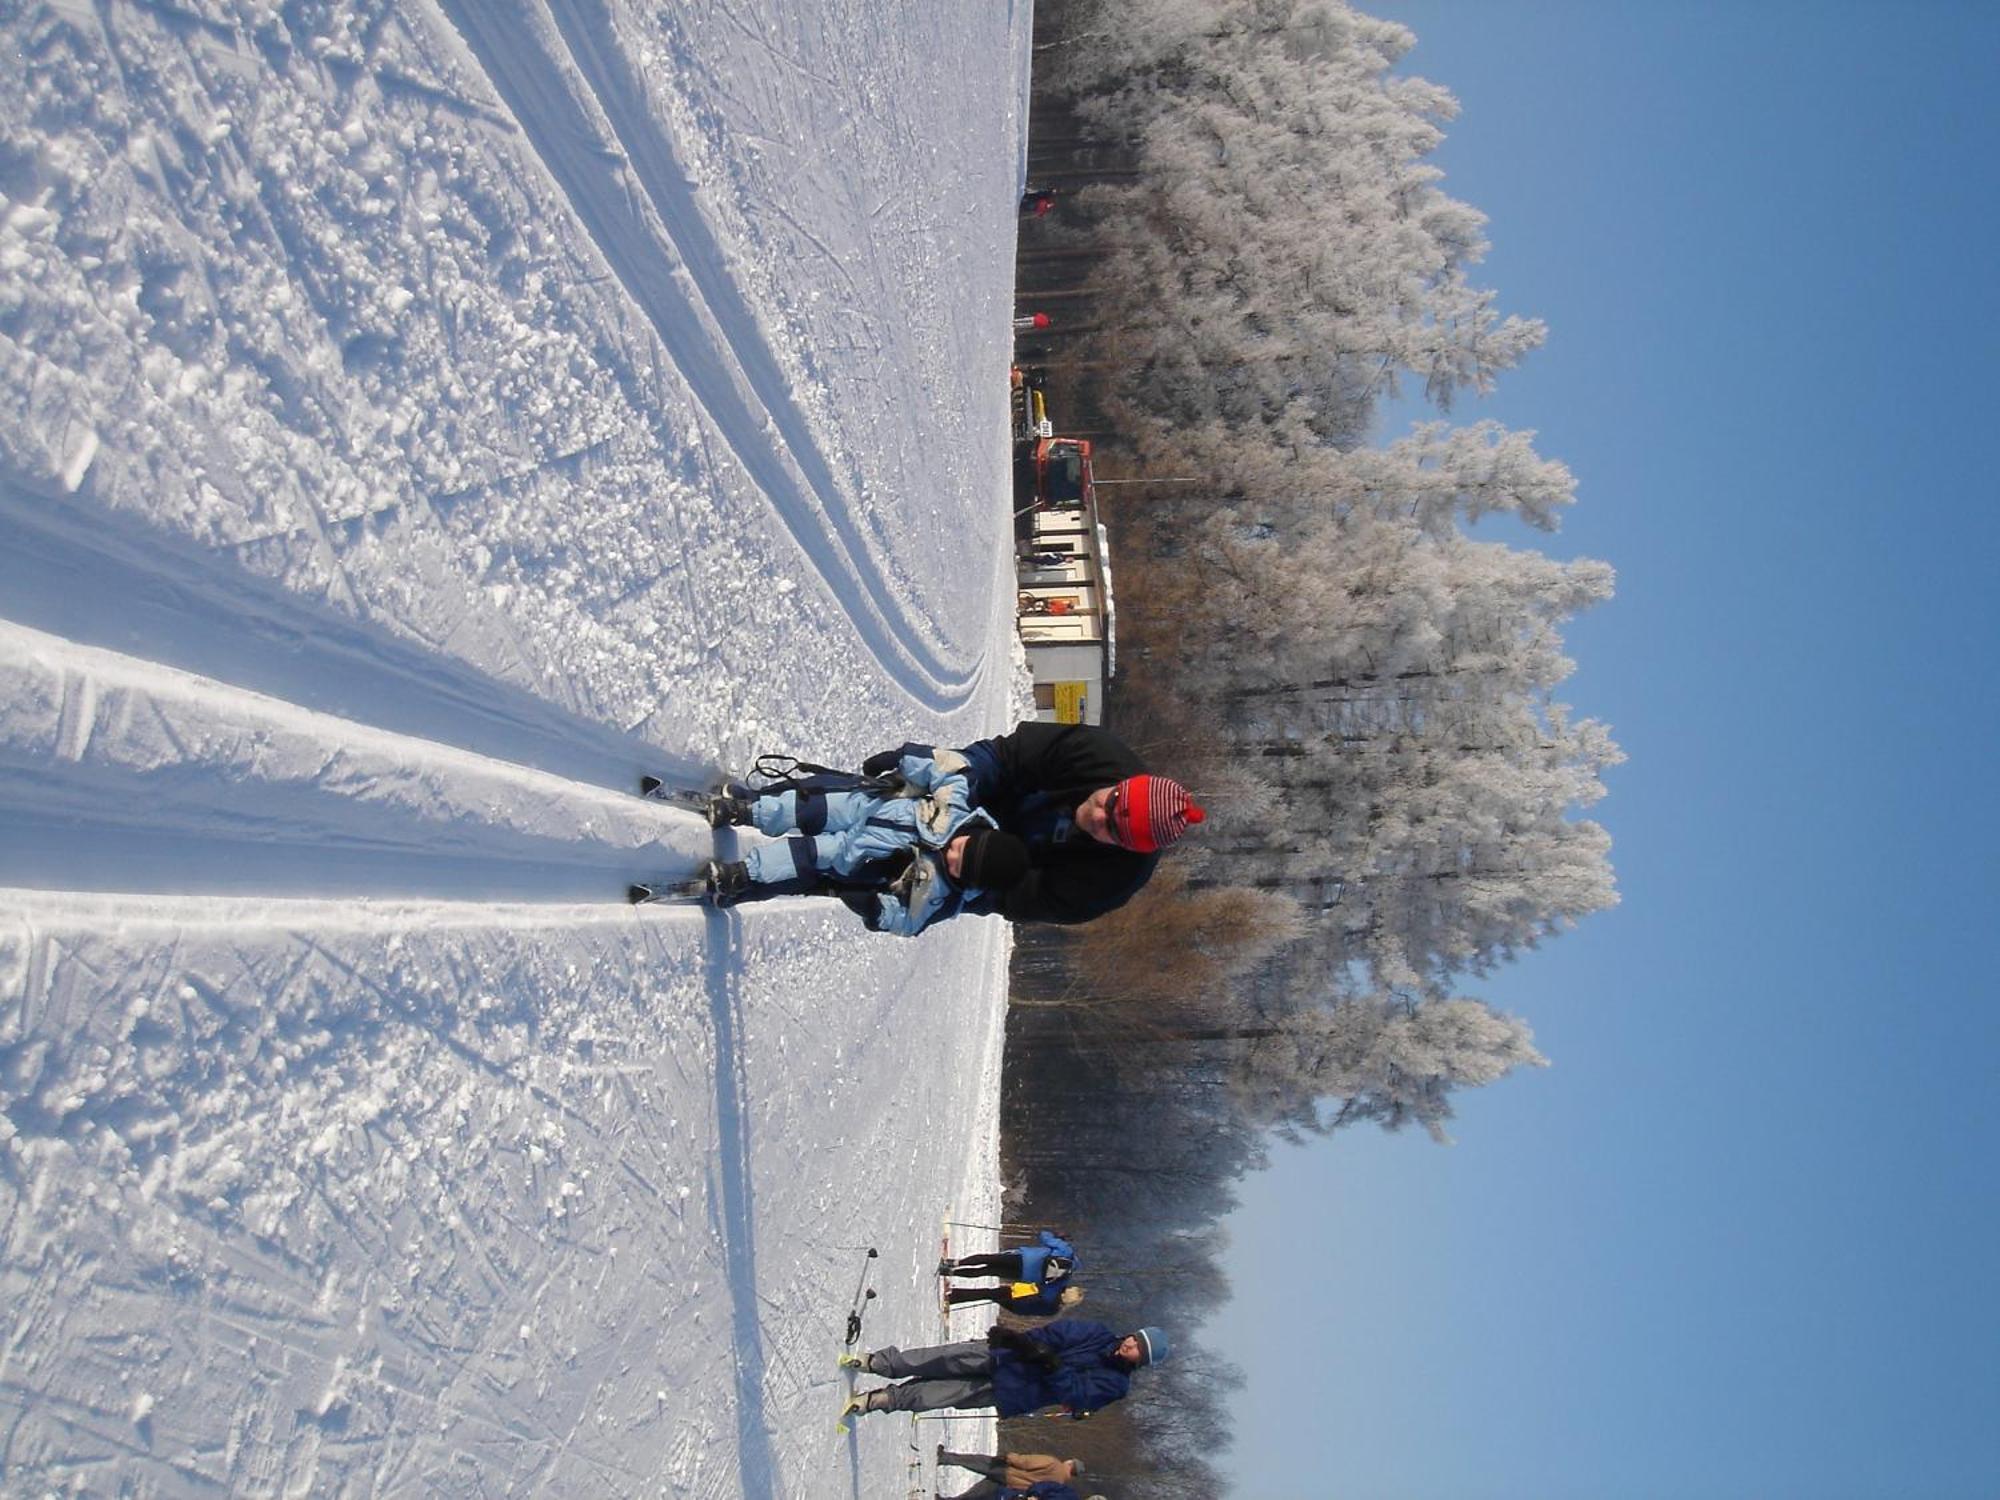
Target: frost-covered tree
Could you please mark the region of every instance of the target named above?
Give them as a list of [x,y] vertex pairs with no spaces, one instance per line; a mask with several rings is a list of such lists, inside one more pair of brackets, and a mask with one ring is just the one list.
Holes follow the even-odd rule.
[[1454,1091],[1493,1082],[1520,1067],[1547,1067],[1547,1059],[1534,1048],[1528,1024],[1472,998],[1459,997],[1418,1004],[1379,995],[1306,1012],[1254,1039],[1239,1063],[1236,1084],[1260,1119],[1287,1134],[1319,1133],[1367,1120],[1392,1130],[1414,1122],[1443,1142]]
[[1470,285],[1466,270],[1484,254],[1483,216],[1438,189],[1439,172],[1426,161],[1457,104],[1437,85],[1388,72],[1412,42],[1407,30],[1319,0],[1253,0],[1209,6],[1157,6],[1109,0],[1091,10],[1055,64],[1085,115],[1139,143],[1140,171],[1133,182],[1097,186],[1085,197],[1103,241],[1116,245],[1102,276],[1124,290],[1119,349],[1132,410],[1178,425],[1212,416],[1238,427],[1298,418],[1322,439],[1350,437],[1366,405],[1408,373],[1442,409],[1462,390],[1480,391],[1542,340],[1540,323],[1499,313],[1491,293]]
[[[1037,92],[1057,84],[1076,161],[1064,214],[1036,224],[1024,266],[1039,285],[1069,264],[1089,331],[1055,340],[1057,380],[1086,378],[1094,414],[1119,435],[1099,472],[1172,481],[1103,491],[1117,559],[1120,676],[1110,704],[1115,729],[1201,789],[1212,816],[1145,892],[1115,917],[1076,931],[1024,935],[1009,1031],[1010,1076],[1033,1095],[1008,1127],[1036,1204],[1061,1217],[1114,1204],[1111,1220],[1146,1220],[1151,1245],[1229,1200],[1228,1177],[1261,1162],[1270,1133],[1418,1124],[1441,1140],[1458,1091],[1543,1063],[1526,1025],[1463,993],[1464,983],[1616,900],[1607,831],[1587,816],[1621,755],[1606,728],[1560,699],[1570,619],[1611,596],[1610,569],[1500,543],[1495,517],[1552,533],[1576,498],[1576,479],[1532,435],[1489,421],[1422,423],[1378,446],[1378,406],[1391,393],[1418,390],[1441,413],[1472,400],[1543,340],[1476,282],[1487,220],[1448,195],[1432,155],[1458,108],[1447,90],[1397,71],[1415,38],[1335,0],[1060,0],[1038,18]],[[1205,1260],[1158,1256],[1194,1312],[1213,1291]],[[1014,1072],[1018,1039],[1045,1043]]]

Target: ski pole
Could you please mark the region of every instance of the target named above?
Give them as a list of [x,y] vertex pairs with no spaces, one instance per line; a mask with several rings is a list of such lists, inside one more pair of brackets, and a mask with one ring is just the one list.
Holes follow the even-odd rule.
[[851,1300],[844,1332],[844,1343],[850,1347],[858,1341],[862,1326],[862,1318],[867,1302],[874,1300],[878,1293],[867,1285],[879,1253],[876,1247],[870,1246],[867,1250],[855,1292]]

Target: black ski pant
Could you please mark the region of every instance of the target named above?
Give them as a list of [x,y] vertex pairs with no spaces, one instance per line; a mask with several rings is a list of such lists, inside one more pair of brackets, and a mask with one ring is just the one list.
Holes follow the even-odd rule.
[[1024,1280],[1024,1265],[1019,1251],[1002,1251],[962,1257],[955,1262],[949,1275],[956,1277],[997,1277],[1010,1281]]
[[983,1303],[990,1303],[1031,1316],[1042,1315],[1043,1310],[1036,1306],[1033,1297],[1018,1299],[1021,1305],[1017,1308],[1017,1299],[1013,1296],[1011,1284],[997,1286],[970,1288],[953,1288],[947,1294],[948,1305],[953,1307]]

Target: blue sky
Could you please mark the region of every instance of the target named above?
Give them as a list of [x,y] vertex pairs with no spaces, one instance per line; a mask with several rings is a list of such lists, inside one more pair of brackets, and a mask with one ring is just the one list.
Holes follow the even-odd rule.
[[1464,108],[1439,156],[1448,190],[1488,213],[1493,247],[1479,280],[1551,326],[1548,346],[1455,416],[1530,428],[1581,477],[1579,505],[1549,550],[1605,558],[1620,570],[1618,599],[1572,626],[1574,707],[1611,723],[1629,756],[1596,814],[1613,830],[1623,903],[1473,991],[1530,1019],[1553,1067],[1462,1097],[1454,1147],[1361,1131],[1280,1155],[1234,1216],[1236,1299],[1204,1336],[1250,1372],[1229,1465],[1246,1500],[1564,1500],[1568,1497],[1989,1497],[2000,1493],[2000,1454],[1985,1431],[2000,1403],[2000,1034],[1989,949],[1996,889],[1995,700],[2000,494],[1987,433],[2000,423],[1995,263],[2000,7],[1968,4],[1378,3],[1420,37],[1404,68],[1450,87]]

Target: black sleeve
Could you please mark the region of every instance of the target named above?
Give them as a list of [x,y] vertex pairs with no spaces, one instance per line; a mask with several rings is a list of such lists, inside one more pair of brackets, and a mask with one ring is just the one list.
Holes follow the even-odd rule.
[[1027,876],[1008,891],[992,893],[997,901],[997,908],[1007,921],[1069,925],[1085,922],[1103,913],[1092,908],[1092,903],[1074,901],[1063,888],[1068,883],[1058,878],[1051,881],[1043,871],[1031,869]]
[[995,907],[1009,921],[1071,925],[1087,922],[1125,905],[1149,879],[1158,862],[1158,855],[1140,855],[1130,851],[1105,849],[1086,856],[1059,857],[1035,869],[1009,891],[999,894]]
[[1112,783],[1142,767],[1120,741],[1093,726],[1067,725],[1043,721],[1024,721],[1011,732],[987,741],[1015,798],[1040,791],[1087,790]]

